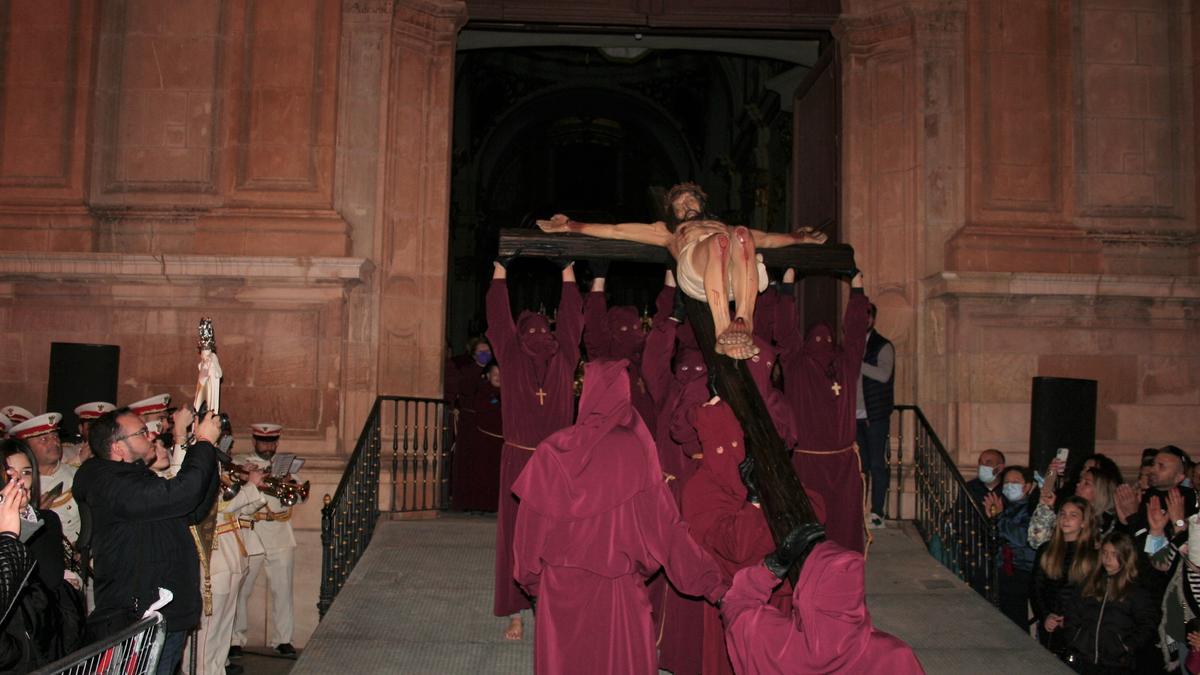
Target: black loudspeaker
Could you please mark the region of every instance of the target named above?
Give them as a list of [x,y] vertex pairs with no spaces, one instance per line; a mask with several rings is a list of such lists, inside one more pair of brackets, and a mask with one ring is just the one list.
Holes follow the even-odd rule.
[[1033,377],[1030,440],[1030,466],[1044,475],[1047,467],[1059,448],[1069,448],[1069,455],[1066,473],[1068,477],[1077,475],[1083,462],[1095,452],[1097,385],[1096,380],[1048,377]]
[[77,434],[77,420],[73,409],[79,405],[95,401],[104,401],[116,404],[120,347],[113,345],[102,345],[53,342],[51,346],[46,412],[58,412],[64,416],[60,424],[60,434],[69,437]]

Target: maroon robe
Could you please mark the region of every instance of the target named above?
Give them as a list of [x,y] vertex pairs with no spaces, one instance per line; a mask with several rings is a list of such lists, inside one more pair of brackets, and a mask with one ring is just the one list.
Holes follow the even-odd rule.
[[505,441],[502,451],[498,485],[500,498],[498,506],[494,614],[505,617],[530,607],[529,601],[512,580],[512,539],[518,503],[510,488],[539,443],[552,433],[571,424],[574,405],[573,384],[574,372],[579,359],[579,345],[582,328],[582,299],[575,283],[564,283],[558,309],[556,331],[550,332],[546,317],[525,311],[514,326],[506,280],[492,280],[486,299],[488,327],[487,336],[501,365],[502,399],[502,419]]
[[779,351],[756,333],[754,342],[761,352],[748,360],[748,368],[768,411],[777,433],[783,441],[785,448],[793,448],[797,442],[798,434],[794,411],[783,392],[776,388],[771,380],[772,371],[778,357]]
[[[784,375],[784,390],[795,411],[798,436],[793,463],[802,482],[815,488],[827,501],[827,536],[844,547],[862,553],[865,549],[865,526],[863,518],[863,483],[859,454],[856,448],[856,393],[866,339],[869,301],[860,289],[852,289],[843,320],[844,340],[840,347],[833,347],[830,329],[823,324],[814,325],[802,343],[798,338],[798,331],[779,331],[786,341],[780,356]],[[795,303],[784,300],[779,304],[781,325],[796,326]]]
[[780,296],[776,289],[772,286],[757,296],[753,324],[753,333],[756,338],[760,338],[768,344],[775,344],[778,340],[776,331],[778,324],[778,305],[780,301]]
[[589,360],[615,360],[624,359],[628,361],[633,403],[649,429],[654,429],[656,409],[643,377],[641,365],[646,337],[641,318],[633,306],[621,306],[608,308],[603,292],[592,291],[584,296],[584,325],[583,340]]
[[727,625],[726,642],[735,671],[740,675],[786,675],[838,673],[886,673],[890,675],[917,675],[925,672],[910,647],[900,639],[873,628],[865,600],[862,556],[829,541],[817,545],[805,562],[792,597],[792,612],[786,613],[765,603],[779,580],[762,564],[751,566],[739,571],[719,610]]
[[[474,403],[475,395],[479,388],[486,383],[486,368],[478,365],[470,352],[450,358],[446,363],[444,382],[445,399],[457,413],[454,419],[455,425],[455,457],[476,455],[478,450],[471,447],[478,437],[474,432],[477,424]],[[459,504],[458,495],[471,488],[465,487],[460,488],[452,485],[453,508],[460,510],[468,510]],[[458,462],[456,462],[452,480],[466,479],[470,483],[474,478],[458,475]]]
[[[697,429],[704,453],[700,468],[686,486],[683,496],[683,513],[694,539],[713,556],[727,576],[731,577],[744,567],[757,563],[774,550],[775,545],[762,510],[746,501],[747,494],[739,472],[739,464],[745,459],[745,443],[742,429],[728,404],[722,401],[714,405],[701,405],[692,410],[691,416]],[[717,608],[705,605],[703,620],[703,675],[732,675],[734,671],[726,650],[723,626]],[[784,581],[769,599],[771,605],[787,614],[791,606],[791,585]],[[824,520],[824,501],[817,492],[806,489],[819,520]]]
[[644,580],[662,567],[677,587],[716,602],[728,587],[716,563],[692,540],[662,479],[651,435],[631,403],[628,376],[624,362],[587,363],[578,423],[545,439],[512,488],[521,500],[514,543],[515,562],[514,575],[519,584],[538,599],[535,644],[535,672],[546,673],[586,672],[654,675],[657,671],[653,628]]
[[459,510],[495,512],[498,508],[499,496],[499,473],[503,439],[501,405],[501,390],[485,380],[482,386],[477,389],[468,405],[472,411],[469,428],[464,421],[464,417],[460,416],[460,424],[453,461],[452,484],[453,506]]
[[[699,437],[688,417],[689,411],[710,398],[707,383],[707,366],[700,351],[681,345],[675,356],[673,379],[658,415],[658,427],[655,438],[659,456],[664,463],[663,470],[675,477],[668,484],[678,507],[682,502],[682,493],[700,465],[693,457],[701,452]],[[700,643],[702,639],[704,603],[700,599],[684,596],[678,588],[663,588],[658,580],[651,590],[662,595],[663,609],[657,618],[661,620],[660,667],[678,675],[692,675],[699,672],[701,667]],[[659,355],[656,360],[670,357]]]

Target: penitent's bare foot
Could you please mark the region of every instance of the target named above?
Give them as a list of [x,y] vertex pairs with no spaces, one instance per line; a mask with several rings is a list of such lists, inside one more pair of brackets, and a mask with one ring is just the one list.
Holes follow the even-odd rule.
[[754,345],[750,324],[743,317],[738,317],[717,337],[715,347],[716,352],[738,360],[748,359],[759,353],[759,348]]
[[523,619],[519,616],[515,616],[510,619],[510,622],[504,633],[505,640],[518,641],[523,639]]

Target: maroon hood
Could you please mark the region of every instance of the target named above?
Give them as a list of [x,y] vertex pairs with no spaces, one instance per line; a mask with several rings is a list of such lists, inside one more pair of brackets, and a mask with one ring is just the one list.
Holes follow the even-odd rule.
[[520,497],[522,508],[531,508],[550,519],[565,521],[586,519],[614,508],[661,481],[661,473],[652,436],[631,403],[626,361],[592,361],[585,365],[584,385],[576,423],[551,435],[541,443],[511,490]]

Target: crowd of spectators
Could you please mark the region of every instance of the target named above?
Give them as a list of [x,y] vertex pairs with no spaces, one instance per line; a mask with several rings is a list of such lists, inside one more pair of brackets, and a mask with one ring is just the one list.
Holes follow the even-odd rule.
[[1090,455],[1074,475],[1065,475],[1068,463],[1057,458],[1044,468],[1044,477],[1025,466],[1006,465],[1003,453],[992,448],[981,454],[978,477],[968,483],[968,490],[995,525],[999,545],[994,557],[1000,609],[1005,615],[1079,673],[1200,673],[1200,519],[1193,480],[1198,467],[1182,449],[1172,445],[1144,450],[1137,480],[1127,484],[1114,460],[1102,454]]
[[[246,545],[259,540],[248,527],[224,512],[244,505],[249,518],[281,511],[271,504],[285,478],[275,478],[271,492],[265,487],[272,472],[228,457],[233,439],[228,417],[209,412],[197,417],[187,404],[171,411],[167,394],[120,408],[102,402],[77,407],[81,434],[64,445],[59,436],[59,413],[36,415],[13,405],[0,411],[0,454],[4,459],[0,495],[0,673],[26,673],[106,642],[154,610],[161,615],[165,637],[156,672],[221,675],[241,669],[228,661],[234,622],[234,607],[246,563]],[[278,441],[279,425],[252,425],[256,453],[263,441]],[[216,553],[242,552],[232,564]],[[291,617],[273,617],[278,625]]]

